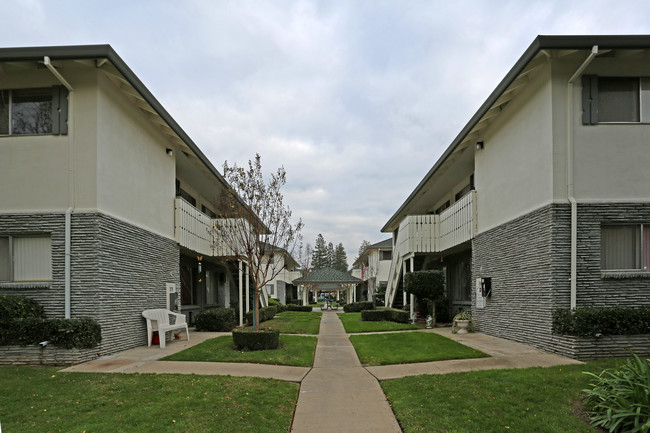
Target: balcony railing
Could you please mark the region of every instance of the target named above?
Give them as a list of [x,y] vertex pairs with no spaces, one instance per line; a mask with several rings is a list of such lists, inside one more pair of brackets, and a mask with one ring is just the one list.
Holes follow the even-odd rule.
[[[223,237],[219,236],[219,231],[214,230],[215,227],[219,227],[223,230],[233,229],[233,235],[242,229],[241,233],[245,233],[249,225],[247,221],[241,218],[221,219],[213,219],[201,212],[188,202],[181,198],[175,198],[175,237],[177,242],[182,246],[207,256],[215,256],[224,257],[233,255],[232,243],[236,241],[236,235]],[[243,229],[239,225],[246,225]]]

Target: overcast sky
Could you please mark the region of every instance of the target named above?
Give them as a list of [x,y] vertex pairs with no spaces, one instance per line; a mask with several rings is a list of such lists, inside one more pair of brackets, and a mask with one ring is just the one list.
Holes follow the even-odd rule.
[[0,45],[6,46],[110,44],[210,159],[220,171],[224,160],[242,165],[260,152],[266,173],[284,165],[289,177],[284,196],[296,216],[304,221],[304,241],[313,244],[319,232],[331,243],[343,242],[351,264],[363,239],[373,243],[391,236],[379,231],[538,34],[650,34],[650,1],[375,1],[180,1],[75,1],[1,0]]

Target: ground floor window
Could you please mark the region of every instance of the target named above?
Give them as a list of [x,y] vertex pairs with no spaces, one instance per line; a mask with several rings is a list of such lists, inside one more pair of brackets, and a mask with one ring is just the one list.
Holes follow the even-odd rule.
[[51,240],[50,236],[0,236],[0,281],[46,281],[52,279],[51,252]]
[[272,284],[267,284],[266,286],[267,294],[270,295],[274,295],[274,285]]
[[606,270],[646,270],[650,269],[650,224],[639,224],[635,225],[603,225],[601,228],[601,269]]

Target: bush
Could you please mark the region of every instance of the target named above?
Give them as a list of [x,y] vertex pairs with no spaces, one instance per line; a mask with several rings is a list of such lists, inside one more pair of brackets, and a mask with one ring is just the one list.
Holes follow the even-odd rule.
[[279,331],[267,329],[253,330],[249,328],[239,328],[232,331],[233,341],[238,350],[244,350],[242,349],[254,351],[257,350],[262,350],[277,349],[279,346]]
[[302,305],[302,301],[298,299],[290,299],[292,300],[287,300],[287,306],[294,305],[300,306]]
[[585,373],[594,377],[595,381],[590,384],[590,388],[583,390],[588,395],[585,404],[593,425],[601,427],[611,432],[650,432],[650,359],[643,360],[632,352],[632,357],[619,369],[604,370],[600,375]]
[[367,310],[361,311],[361,321],[390,321],[400,323],[409,323],[409,316],[408,312],[400,310],[394,309],[383,309],[381,310]]
[[197,315],[195,322],[197,331],[222,332],[229,332],[237,325],[237,321],[235,309],[229,308],[215,308],[202,311]]
[[276,307],[277,311],[277,313],[280,313],[287,310],[287,306],[279,301],[273,298],[269,298],[268,300],[269,306],[271,306]]
[[369,301],[365,302],[357,302],[346,304],[343,308],[345,313],[352,312],[360,312],[366,310],[373,310],[374,308],[373,302]]
[[43,341],[49,341],[53,344],[69,349],[74,348],[91,348],[100,344],[102,339],[101,334],[101,326],[92,318],[62,319],[20,318],[8,321],[0,330],[0,345],[25,345],[36,344]]
[[310,312],[312,311],[312,307],[311,306],[293,305],[287,305],[287,311],[293,311],[306,312]]
[[17,295],[2,295],[0,298],[0,322],[3,322],[15,319],[34,318],[45,319],[44,309],[33,299]]
[[[277,308],[273,306],[261,308],[258,310],[259,316],[259,323],[272,319],[277,313]],[[254,311],[252,310],[245,314],[246,320],[248,324],[253,324],[253,315]]]
[[361,321],[389,321],[391,316],[390,311],[388,310],[365,310],[361,312]]
[[638,308],[623,308],[619,307],[603,308],[590,307],[578,308],[572,312],[570,309],[558,309],[553,312],[552,330],[555,334],[585,337],[592,337],[598,334],[605,335],[625,335],[650,334],[650,306]]

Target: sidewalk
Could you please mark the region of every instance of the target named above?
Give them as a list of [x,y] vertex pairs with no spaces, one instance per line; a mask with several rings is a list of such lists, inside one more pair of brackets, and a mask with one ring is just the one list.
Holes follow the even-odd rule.
[[313,369],[307,375],[302,382],[292,428],[293,433],[315,433],[356,432],[383,433],[402,432],[377,380],[362,367],[336,312],[327,311],[323,313]]

